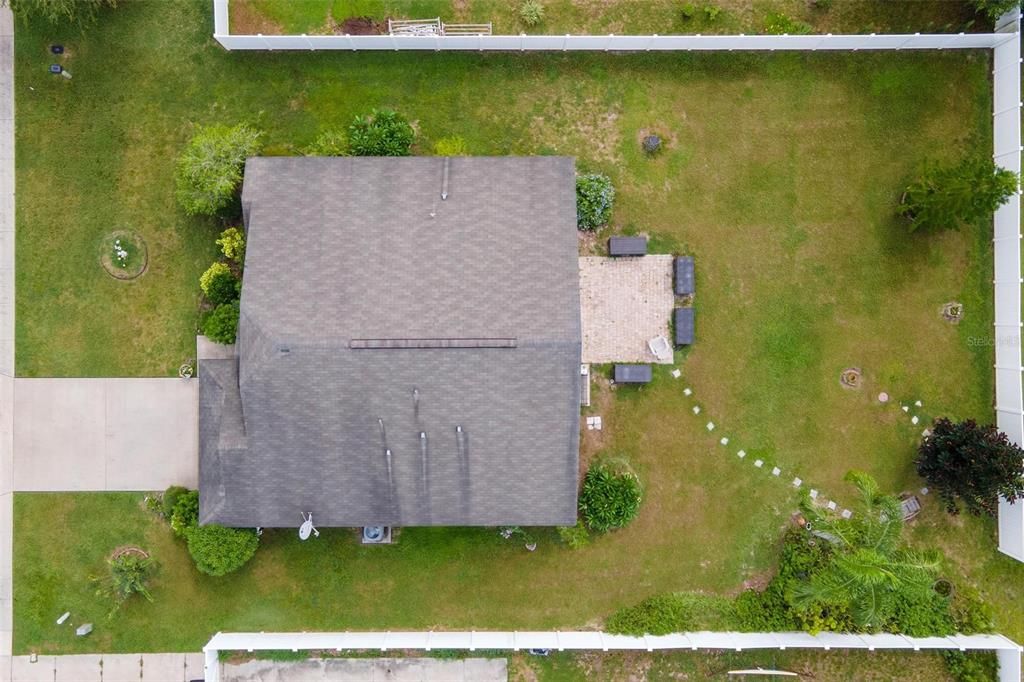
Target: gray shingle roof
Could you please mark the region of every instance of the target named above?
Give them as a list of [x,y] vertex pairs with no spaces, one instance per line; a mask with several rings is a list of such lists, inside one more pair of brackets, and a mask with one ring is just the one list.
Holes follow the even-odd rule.
[[248,235],[237,361],[200,362],[201,521],[238,526],[298,526],[301,512],[313,512],[316,525],[558,525],[575,523],[578,456],[579,374],[581,343],[573,161],[557,157],[473,157],[448,160],[448,200],[440,199],[445,160],[438,158],[253,158],[247,163],[243,199]]

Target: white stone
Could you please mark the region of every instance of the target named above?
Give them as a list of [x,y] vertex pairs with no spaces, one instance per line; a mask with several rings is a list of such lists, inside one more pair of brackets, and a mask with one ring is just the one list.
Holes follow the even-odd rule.
[[816,499],[818,496],[818,491],[814,489],[809,490],[809,495],[811,499]]
[[691,396],[692,394],[692,390],[689,388],[685,388],[683,392],[685,396]]
[[878,401],[881,403],[887,403],[889,399],[889,395],[885,392],[881,392],[878,396]]
[[902,408],[901,408],[905,413],[910,411],[908,406],[902,406]]
[[745,457],[747,453],[743,450],[739,450],[737,454],[739,458],[745,458]]
[[760,468],[763,466],[764,461],[760,459],[756,459],[758,460],[755,460],[754,465],[755,467]]
[[916,425],[919,423],[919,419],[916,415],[914,416],[913,416],[911,420],[912,424]]
[[913,404],[918,407],[922,407],[922,401],[918,400]]
[[723,437],[720,441],[721,445],[726,446],[724,445],[728,445],[729,440],[727,437]]
[[599,415],[594,418],[594,428],[597,430],[602,430],[602,419]]
[[781,473],[781,469],[777,467],[774,467],[771,472],[774,476],[778,477]]
[[923,437],[927,437],[932,434],[931,433],[930,430],[926,428],[922,431],[922,435]]
[[833,510],[837,509],[837,504],[833,501],[828,501],[827,505],[826,505],[828,509]]
[[851,518],[852,516],[852,512],[847,509],[843,509],[841,513],[842,518],[847,519]]
[[701,411],[699,406],[694,406],[693,409],[693,413],[695,414],[699,414],[700,412]]
[[712,422],[708,422],[706,426],[707,430],[709,431],[713,431],[715,427],[714,423]]
[[674,378],[678,379],[681,375],[681,371],[678,369],[674,369],[671,373]]
[[797,477],[793,479],[792,484],[795,487],[799,488],[802,484],[802,480],[798,477]]
[[925,487],[924,487],[920,489],[920,493],[923,495],[928,495],[929,493],[929,488]]

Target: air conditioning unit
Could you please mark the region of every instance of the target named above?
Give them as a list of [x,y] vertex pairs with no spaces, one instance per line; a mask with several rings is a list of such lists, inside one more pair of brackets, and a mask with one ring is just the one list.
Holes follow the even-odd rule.
[[392,540],[392,529],[388,526],[365,526],[362,530],[362,535],[361,540],[362,544],[391,544]]

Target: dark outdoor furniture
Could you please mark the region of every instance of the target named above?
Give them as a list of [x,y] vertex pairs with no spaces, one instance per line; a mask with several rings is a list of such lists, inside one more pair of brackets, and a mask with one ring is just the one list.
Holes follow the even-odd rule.
[[614,257],[625,256],[642,256],[647,254],[647,239],[644,237],[611,237],[609,240],[609,254]]
[[642,364],[616,364],[614,367],[614,379],[615,383],[633,383],[637,384],[648,383],[652,380],[652,370],[650,365]]
[[694,342],[694,308],[676,308],[674,311],[674,335],[675,345],[679,346],[690,345]]
[[675,286],[675,295],[691,295],[695,292],[694,273],[694,260],[692,256],[680,256],[675,258],[674,264]]

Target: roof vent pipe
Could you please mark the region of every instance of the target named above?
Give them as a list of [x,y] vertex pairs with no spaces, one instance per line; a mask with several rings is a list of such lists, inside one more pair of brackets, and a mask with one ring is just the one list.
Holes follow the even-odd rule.
[[448,196],[449,173],[450,161],[450,157],[445,157],[443,161],[443,168],[441,192],[441,197],[442,201],[447,200]]

